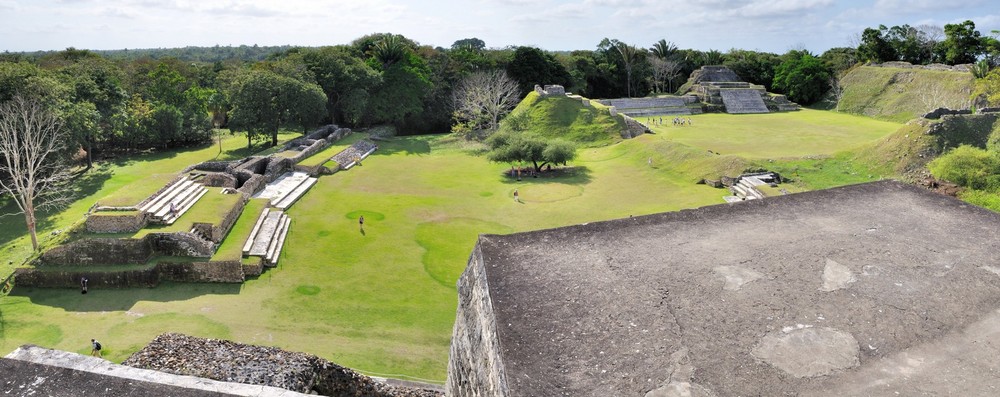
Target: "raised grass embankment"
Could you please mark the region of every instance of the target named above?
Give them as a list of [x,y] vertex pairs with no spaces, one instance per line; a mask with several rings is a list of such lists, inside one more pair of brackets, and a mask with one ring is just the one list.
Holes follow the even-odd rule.
[[970,100],[974,79],[971,73],[951,71],[869,66],[857,66],[846,73],[840,80],[842,92],[837,110],[889,121],[905,122],[939,107],[957,109],[970,107]]
[[591,105],[584,105],[582,100],[563,96],[553,96],[543,97],[535,92],[530,92],[519,104],[504,121],[501,129],[510,129],[527,132],[545,138],[558,138],[574,142],[581,146],[590,147],[601,146],[621,140],[621,132],[626,129],[623,119],[609,115],[608,108],[594,101],[590,101]]

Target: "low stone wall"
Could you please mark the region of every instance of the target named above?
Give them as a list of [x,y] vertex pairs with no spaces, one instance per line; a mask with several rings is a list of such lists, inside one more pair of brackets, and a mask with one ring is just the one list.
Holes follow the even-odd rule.
[[640,122],[624,114],[620,114],[626,125],[626,129],[622,133],[622,137],[626,139],[634,138],[643,134],[650,131],[648,127]]
[[885,62],[880,64],[876,63],[869,63],[868,66],[879,67],[901,68],[908,69],[919,69],[926,70],[945,71],[962,72],[967,73],[971,71],[971,64],[948,65],[944,64],[914,65],[908,62],[900,61],[894,61],[892,62]]
[[58,288],[79,288],[81,278],[86,277],[88,281],[88,287],[93,289],[112,288],[156,287],[161,281],[222,283],[242,283],[245,279],[244,266],[238,261],[194,262],[161,262],[151,267],[126,269],[118,271],[92,271],[83,266],[78,269],[47,270],[42,268],[20,268],[14,271],[18,286],[25,287]]
[[165,281],[186,282],[238,283],[245,281],[245,277],[242,265],[238,259],[234,261],[196,262],[164,262],[160,263],[155,267],[161,281]]
[[188,232],[176,232],[174,233],[151,233],[143,238],[149,243],[155,253],[162,256],[175,256],[201,258],[209,258],[214,254],[215,246],[211,241],[207,241],[196,235]]
[[186,168],[182,173],[187,173],[193,171],[220,172],[229,172],[239,161],[206,161]]
[[939,119],[945,115],[965,115],[972,114],[972,111],[968,109],[955,110],[946,108],[938,108],[934,110],[923,115],[922,117],[926,119]]
[[329,146],[330,146],[330,142],[324,139],[319,139],[314,141],[311,145],[306,148],[302,150],[295,156],[290,159],[295,164],[297,164],[303,160],[315,154]]
[[223,172],[209,172],[199,181],[203,186],[210,187],[235,188],[238,186],[238,179],[233,175]]
[[257,257],[251,257],[251,259],[256,259],[250,263],[242,263],[243,271],[245,276],[258,276],[263,273],[264,265],[263,258]]
[[471,255],[467,266],[458,283],[458,294],[459,302],[452,337],[446,383],[446,396],[505,396],[509,395],[504,367],[501,356],[492,302],[480,247],[478,242]]
[[294,162],[288,158],[279,158],[281,159],[271,158],[271,161],[267,165],[263,173],[268,183],[273,181],[294,167]]
[[85,276],[88,280],[88,288],[120,288],[153,287],[159,284],[160,279],[155,267],[125,270],[113,272],[88,272],[84,266],[77,270],[44,271],[40,269],[26,268],[19,268],[15,272],[18,287],[69,288],[79,288],[81,278]]
[[265,185],[268,183],[267,179],[264,175],[258,174],[253,174],[249,179],[245,181],[242,185],[237,191],[247,197],[251,196],[261,189]]
[[118,212],[114,211],[103,211],[93,213],[87,216],[85,223],[86,230],[91,233],[130,233],[137,232],[148,224],[149,218],[148,213],[137,211]]
[[68,244],[60,245],[42,253],[36,261],[36,266],[82,266],[98,264],[103,265],[115,265],[138,264],[146,263],[154,254],[153,246],[145,239],[89,238],[75,241]]
[[236,166],[235,169],[240,170],[246,170],[251,172],[255,174],[263,174],[269,162],[270,161],[268,157],[249,157],[243,162]]
[[330,396],[407,397],[441,397],[441,393],[435,391],[386,385],[354,371],[313,355],[286,351],[273,347],[240,344],[225,340],[207,339],[172,333],[166,333],[157,337],[141,350],[131,355],[122,365],[230,382],[271,386],[303,393],[313,393]]
[[213,242],[217,244],[222,241],[240,216],[248,200],[245,195],[224,215],[220,224],[212,226],[209,234],[205,234]]

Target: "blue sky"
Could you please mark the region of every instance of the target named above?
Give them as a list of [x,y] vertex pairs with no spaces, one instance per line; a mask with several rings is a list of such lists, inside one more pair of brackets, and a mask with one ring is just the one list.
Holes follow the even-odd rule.
[[65,48],[108,49],[227,45],[297,45],[312,46],[344,44],[367,33],[389,32],[402,34],[423,44],[448,47],[457,39],[476,37],[485,41],[489,47],[532,45],[548,50],[593,49],[604,36],[645,47],[663,38],[683,48],[727,50],[734,47],[782,53],[790,49],[807,49],[818,54],[829,48],[852,45],[864,27],[929,24],[939,26],[971,19],[982,33],[1000,29],[1000,6],[993,0],[967,0],[959,2],[940,0],[470,0],[413,1],[405,0],[285,0],[279,1],[217,0],[0,0],[0,51],[60,50]]

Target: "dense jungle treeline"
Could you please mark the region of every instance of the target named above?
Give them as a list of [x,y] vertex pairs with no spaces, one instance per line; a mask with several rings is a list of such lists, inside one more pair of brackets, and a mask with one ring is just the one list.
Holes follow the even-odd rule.
[[176,49],[93,51],[70,48],[60,52],[0,53],[0,103],[20,94],[42,102],[58,111],[77,145],[89,154],[105,152],[177,147],[210,141],[213,128],[227,128],[253,141],[275,141],[280,127],[305,131],[328,122],[355,128],[392,123],[403,135],[448,131],[453,123],[452,90],[473,72],[502,69],[518,83],[523,95],[536,84],[562,84],[569,91],[596,99],[676,92],[693,70],[705,65],[727,65],[744,79],[806,105],[816,101],[828,90],[834,75],[860,62],[902,60],[918,63],[964,63],[980,60],[994,67],[1000,55],[996,34],[982,36],[970,21],[941,28],[884,27],[865,29],[856,48],[834,48],[817,55],[804,50],[791,50],[783,54],[737,49],[727,51],[682,49],[663,39],[646,47],[604,38],[594,49],[555,53],[532,47],[488,48],[481,39],[460,39],[447,48],[422,45],[401,35],[381,33],[364,36],[346,45],[319,47],[187,47]]

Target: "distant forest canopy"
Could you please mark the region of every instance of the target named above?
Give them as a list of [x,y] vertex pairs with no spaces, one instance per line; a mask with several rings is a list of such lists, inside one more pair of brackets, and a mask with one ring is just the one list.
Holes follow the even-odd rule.
[[[287,51],[294,47],[289,45],[277,46],[260,46],[256,45],[226,46],[217,45],[210,47],[189,46],[178,48],[157,48],[135,49],[101,50],[88,50],[94,53],[110,59],[132,61],[146,58],[155,60],[169,58],[175,58],[182,61],[197,62],[215,62],[233,60],[248,62],[264,60],[271,55]],[[19,53],[31,59],[41,58],[60,51],[36,51]]]
[[676,93],[692,72],[704,65],[726,65],[744,79],[806,105],[820,99],[836,75],[860,62],[902,60],[917,63],[964,63],[976,60],[988,70],[1000,61],[997,33],[981,34],[970,21],[938,28],[901,26],[870,28],[859,34],[857,47],[834,48],[817,55],[805,50],[791,50],[784,54],[737,49],[727,51],[683,49],[665,39],[643,46],[605,38],[594,49],[554,52],[526,46],[490,48],[479,38],[460,39],[447,48],[422,45],[399,34],[379,33],[363,36],[348,44],[322,47],[255,46],[93,51],[71,48],[62,51],[0,54],[0,103],[20,94],[40,101],[58,111],[77,143],[88,154],[111,151],[165,148],[202,143],[212,139],[212,127],[227,128],[253,141],[275,141],[278,128],[305,131],[328,122],[353,128],[392,123],[404,134],[447,132],[454,123],[453,91],[467,77],[478,71],[503,70],[516,81],[523,97],[536,84],[560,84],[570,91],[593,99]]

